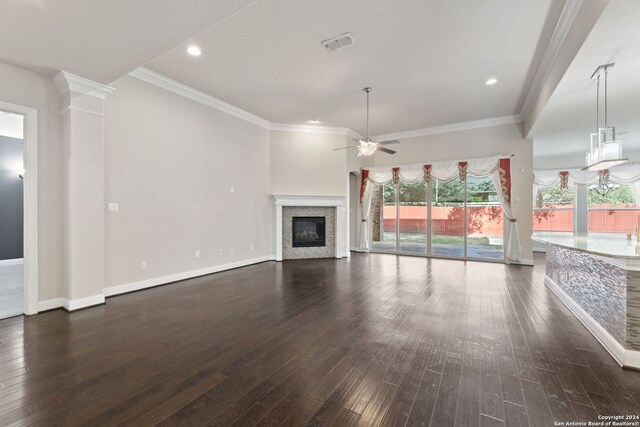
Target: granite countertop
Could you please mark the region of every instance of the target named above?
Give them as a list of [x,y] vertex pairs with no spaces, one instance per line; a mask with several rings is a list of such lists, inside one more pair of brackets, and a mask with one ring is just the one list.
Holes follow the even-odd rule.
[[575,233],[553,232],[537,232],[532,234],[532,239],[539,242],[577,250],[591,254],[614,258],[634,260],[640,260],[640,247],[634,234],[632,240],[628,242],[626,234],[618,233]]

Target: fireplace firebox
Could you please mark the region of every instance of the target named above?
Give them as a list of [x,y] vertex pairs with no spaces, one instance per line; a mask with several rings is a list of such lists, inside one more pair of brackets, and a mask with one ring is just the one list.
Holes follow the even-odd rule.
[[292,247],[321,247],[326,246],[325,217],[292,217]]

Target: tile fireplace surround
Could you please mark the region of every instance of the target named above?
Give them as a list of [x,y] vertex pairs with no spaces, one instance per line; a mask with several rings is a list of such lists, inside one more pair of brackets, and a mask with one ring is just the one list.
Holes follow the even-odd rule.
[[[310,251],[299,256],[292,255],[288,247],[285,259],[322,257],[331,256],[337,258],[342,258],[343,250],[345,246],[345,198],[341,196],[321,196],[289,195],[273,194],[276,208],[275,223],[276,261],[283,261],[283,234],[286,234],[290,239],[290,232],[284,233],[283,220],[284,216],[288,217],[290,222],[290,215],[283,215],[283,208],[288,207],[311,208],[335,208],[333,214],[330,213],[326,216],[328,221],[333,217],[333,223],[331,228],[334,230],[333,245],[329,252],[315,251],[317,252]],[[315,210],[309,209],[309,216],[320,216],[315,214],[311,215]],[[329,227],[327,223],[327,233],[330,234]],[[326,245],[330,246],[330,241],[328,240]],[[285,227],[291,227],[290,223]]]

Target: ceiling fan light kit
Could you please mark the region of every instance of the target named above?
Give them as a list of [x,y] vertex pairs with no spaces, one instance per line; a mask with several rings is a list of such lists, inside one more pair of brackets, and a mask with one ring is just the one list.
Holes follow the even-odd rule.
[[377,150],[389,154],[395,154],[396,150],[389,149],[381,146],[398,143],[401,141],[396,140],[392,140],[377,142],[370,138],[369,133],[369,94],[371,90],[370,86],[363,89],[367,95],[367,103],[366,116],[367,118],[366,125],[367,130],[365,139],[353,139],[359,142],[359,145],[350,147],[337,148],[333,150],[338,150],[354,148],[358,148],[358,152],[357,157],[373,155]]

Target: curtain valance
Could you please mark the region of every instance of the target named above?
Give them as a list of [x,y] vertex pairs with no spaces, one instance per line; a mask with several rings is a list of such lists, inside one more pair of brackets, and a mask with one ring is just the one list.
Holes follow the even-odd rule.
[[383,185],[394,181],[394,174],[396,179],[403,182],[412,183],[424,180],[426,176],[443,181],[450,181],[461,175],[461,164],[466,163],[466,175],[478,177],[487,177],[497,170],[499,159],[510,157],[507,155],[473,159],[462,162],[456,161],[426,162],[413,164],[401,165],[397,167],[372,167],[366,168],[367,172],[367,179],[377,184]]
[[[597,171],[584,171],[578,168],[572,168],[570,169],[540,170],[534,170],[534,184],[541,187],[558,185],[565,187],[568,182],[579,184],[594,184],[598,182],[601,174]],[[631,164],[621,165],[608,170],[608,182],[618,184],[631,184],[640,181],[640,163],[633,163]]]

